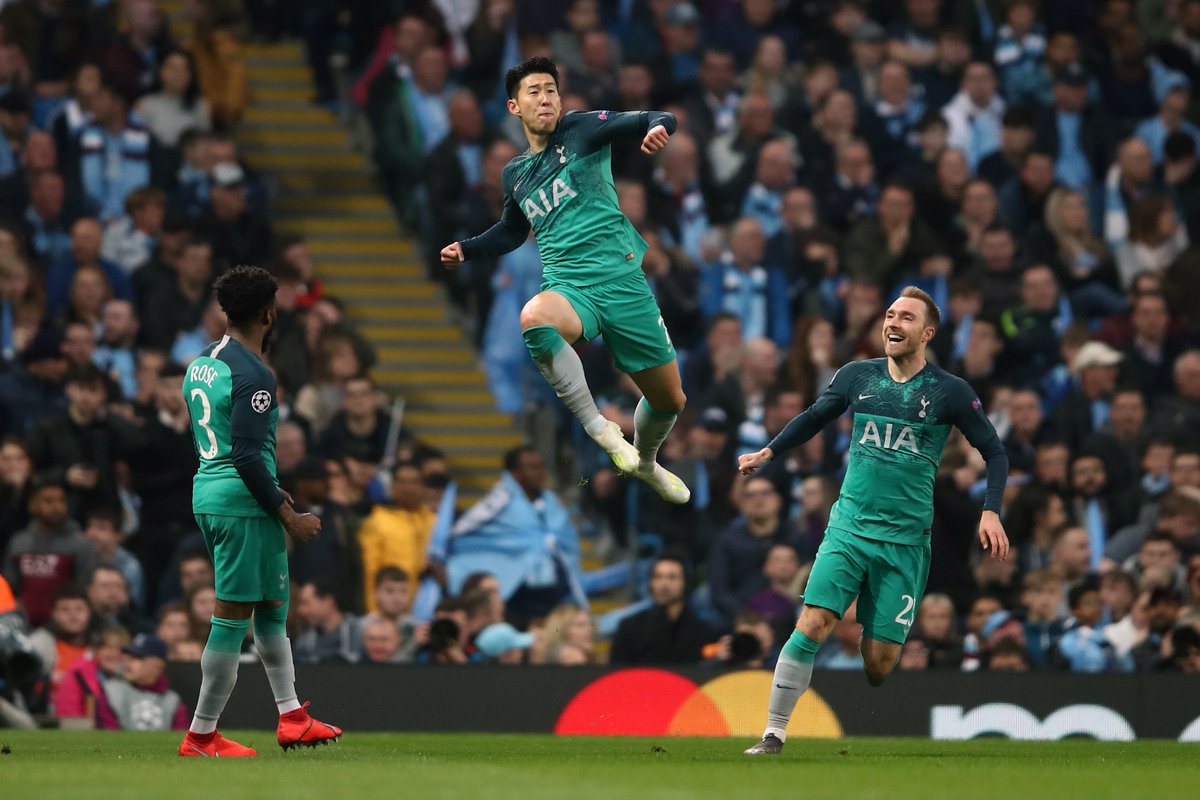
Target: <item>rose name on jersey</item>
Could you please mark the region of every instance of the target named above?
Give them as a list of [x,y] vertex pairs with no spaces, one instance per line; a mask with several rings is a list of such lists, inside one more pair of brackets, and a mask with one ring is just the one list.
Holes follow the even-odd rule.
[[209,365],[197,364],[190,368],[189,378],[191,381],[203,383],[211,388],[213,380],[217,377],[218,373],[216,369]]
[[536,218],[546,216],[555,209],[567,198],[576,197],[577,193],[560,178],[556,177],[553,181],[548,196],[545,188],[538,189],[535,196],[533,192],[525,198],[522,208],[528,220],[532,223]]

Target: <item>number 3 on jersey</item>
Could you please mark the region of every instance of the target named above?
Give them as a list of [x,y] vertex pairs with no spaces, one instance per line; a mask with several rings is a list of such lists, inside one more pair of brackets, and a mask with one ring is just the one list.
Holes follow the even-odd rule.
[[208,441],[206,446],[197,439],[199,455],[205,459],[213,459],[217,454],[219,449],[216,435],[210,425],[212,410],[210,401],[206,393],[201,388],[192,388],[189,400],[194,401],[199,397],[201,414],[195,421],[196,425],[204,431]]

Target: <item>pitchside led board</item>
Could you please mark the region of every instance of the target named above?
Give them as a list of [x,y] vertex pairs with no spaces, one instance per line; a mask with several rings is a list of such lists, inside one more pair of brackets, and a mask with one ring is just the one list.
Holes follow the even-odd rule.
[[[772,673],[758,670],[564,668],[560,667],[324,665],[297,670],[301,696],[319,698],[322,710],[348,730],[520,732],[574,735],[732,736],[755,740],[762,732]],[[1144,737],[1200,742],[1200,676],[1167,674],[1123,675],[977,673],[895,673],[882,688],[870,688],[858,672],[819,671],[814,675],[813,689],[802,697],[789,727],[790,737],[915,736],[949,739],[992,737],[1050,740],[1074,737],[1126,741]],[[222,722],[226,727],[273,729],[277,718],[262,671],[243,670]],[[197,665],[171,665],[171,685],[184,697],[196,697],[201,676]]]

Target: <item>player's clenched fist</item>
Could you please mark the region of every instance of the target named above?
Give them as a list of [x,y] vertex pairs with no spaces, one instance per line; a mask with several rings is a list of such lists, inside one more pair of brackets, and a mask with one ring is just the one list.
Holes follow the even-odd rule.
[[443,248],[440,253],[441,262],[444,267],[448,269],[454,269],[465,260],[461,244],[458,241]]
[[652,154],[665,147],[669,139],[669,135],[663,125],[657,125],[650,129],[644,138],[640,149],[647,154]]
[[756,453],[750,453],[740,456],[738,461],[739,471],[745,475],[750,475],[758,468],[767,463],[773,458],[773,452],[770,447],[766,447]]
[[288,535],[300,542],[306,542],[315,537],[321,528],[321,522],[319,518],[310,513],[297,514],[287,506],[280,518]]

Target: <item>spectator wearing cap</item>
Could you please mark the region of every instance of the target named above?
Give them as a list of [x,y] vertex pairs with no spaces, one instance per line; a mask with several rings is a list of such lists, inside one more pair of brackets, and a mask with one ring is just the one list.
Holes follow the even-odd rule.
[[165,670],[168,646],[154,634],[143,633],[135,637],[122,651],[126,656],[123,674],[106,680],[103,685],[105,699],[115,718],[115,729],[147,731],[186,730],[190,721],[188,710],[178,694],[170,688]]
[[761,225],[753,217],[742,217],[733,225],[728,249],[717,263],[707,268],[701,292],[701,307],[705,317],[711,320],[720,310],[733,314],[742,321],[742,333],[745,338],[769,338],[779,347],[786,347],[791,337],[791,323],[786,276],[778,266],[764,263],[766,239]]
[[75,520],[69,516],[65,486],[49,477],[40,477],[34,483],[29,500],[31,521],[25,529],[15,534],[9,542],[4,560],[4,575],[31,626],[43,625],[51,616],[55,592],[64,584],[83,579],[91,559],[91,547]]
[[1001,121],[1006,104],[997,91],[997,82],[991,65],[983,61],[973,61],[964,71],[960,93],[942,110],[949,128],[948,139],[949,146],[963,151],[972,170],[984,158],[999,149]]
[[73,514],[78,515],[95,506],[118,507],[116,467],[123,457],[123,449],[128,437],[127,426],[116,417],[105,413],[106,385],[104,375],[92,365],[73,368],[66,378],[67,409],[65,413],[43,416],[30,437],[31,455],[35,465],[56,480],[64,482],[69,490],[68,500]]
[[1070,63],[1058,68],[1053,75],[1053,106],[1037,112],[1035,146],[1053,155],[1055,162],[1055,178],[1060,184],[1083,191],[1089,190],[1100,181],[1112,156],[1113,145],[1110,122],[1100,106],[1088,102],[1088,75],[1079,63]]
[[151,184],[151,165],[155,156],[155,146],[149,134],[130,113],[128,98],[109,78],[105,78],[92,102],[93,121],[79,133],[75,146],[79,167],[79,177],[87,210],[106,224],[123,216],[126,196],[133,190]]
[[22,354],[22,363],[11,367],[0,375],[0,433],[28,437],[39,420],[49,412],[57,412],[65,407],[63,380],[68,368],[67,360],[62,351],[62,335],[49,325],[39,330]]
[[850,62],[838,70],[839,85],[849,91],[858,105],[865,108],[872,107],[878,98],[879,74],[887,52],[886,32],[878,23],[870,19],[863,19],[850,32]]
[[1071,371],[1075,375],[1076,385],[1057,405],[1052,416],[1054,429],[1068,444],[1072,451],[1077,450],[1087,436],[1103,428],[1109,419],[1111,397],[1116,385],[1119,364],[1124,360],[1120,352],[1102,342],[1090,341],[1080,348],[1071,366]]
[[207,211],[197,224],[197,234],[211,243],[214,274],[218,276],[234,266],[244,264],[266,264],[271,255],[272,235],[271,226],[265,215],[249,206],[247,198],[246,174],[240,165],[231,161],[216,164],[212,169],[209,193],[209,203]]
[[71,296],[72,284],[80,271],[91,269],[102,271],[113,297],[133,302],[134,298],[133,285],[128,273],[116,264],[102,257],[103,229],[100,222],[96,218],[86,217],[77,220],[71,228],[70,237],[70,255],[48,265],[48,272],[46,277],[47,313],[50,317],[59,317],[67,311]]
[[140,340],[144,346],[166,351],[171,349],[179,334],[196,329],[211,299],[210,288],[213,278],[212,245],[204,238],[192,237],[184,243],[176,263],[170,266],[174,273],[171,282],[160,284],[148,297],[139,297],[138,310],[141,319]]
[[104,231],[101,255],[105,259],[120,266],[126,273],[132,274],[150,261],[157,247],[165,215],[166,197],[162,190],[156,187],[142,187],[129,193],[125,200],[125,216],[110,224]]
[[530,650],[538,642],[538,635],[532,632],[521,632],[508,622],[498,622],[485,627],[475,636],[474,643],[479,656],[503,665],[518,665],[526,662]]
[[1173,86],[1166,94],[1161,103],[1157,114],[1140,122],[1134,131],[1134,136],[1145,142],[1150,149],[1152,160],[1156,166],[1162,164],[1164,159],[1164,148],[1167,137],[1174,133],[1182,133],[1191,137],[1194,143],[1200,148],[1200,128],[1185,117],[1190,101],[1188,86],[1182,82]]

